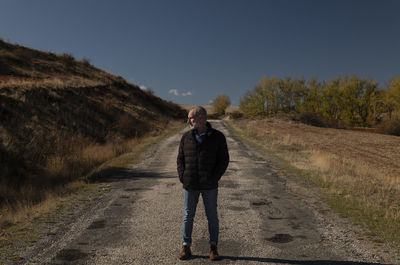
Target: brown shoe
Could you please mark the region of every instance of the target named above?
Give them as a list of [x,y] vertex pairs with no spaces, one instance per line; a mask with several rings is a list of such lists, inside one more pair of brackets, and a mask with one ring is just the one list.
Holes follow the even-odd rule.
[[184,245],[183,244],[182,249],[179,255],[178,256],[179,259],[181,260],[185,260],[191,257],[192,254],[191,253],[190,246]]
[[210,250],[210,260],[215,261],[220,259],[218,252],[217,247],[216,245],[211,245]]

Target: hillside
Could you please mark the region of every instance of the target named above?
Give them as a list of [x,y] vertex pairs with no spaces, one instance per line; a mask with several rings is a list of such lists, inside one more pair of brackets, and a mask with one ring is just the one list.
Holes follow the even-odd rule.
[[[78,61],[68,54],[59,55],[49,52],[45,52],[7,43],[0,39],[0,165],[2,169],[0,174],[0,203],[17,201],[22,192],[29,190],[38,190],[68,182],[90,171],[94,166],[102,161],[94,161],[87,156],[99,155],[103,149],[93,149],[106,146],[116,154],[123,153],[128,140],[163,131],[171,120],[183,120],[186,112],[177,105],[166,101],[127,82],[122,78],[106,72],[91,65],[88,60]],[[85,159],[92,161],[88,164]]]

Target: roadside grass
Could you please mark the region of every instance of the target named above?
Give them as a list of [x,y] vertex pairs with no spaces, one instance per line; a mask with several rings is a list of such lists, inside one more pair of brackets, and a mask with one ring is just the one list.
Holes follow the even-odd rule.
[[49,227],[58,226],[58,221],[65,217],[61,213],[75,208],[77,204],[82,205],[82,198],[87,198],[93,196],[98,189],[100,189],[100,185],[86,185],[80,181],[76,181],[68,184],[58,191],[46,192],[46,198],[39,203],[29,205],[25,203],[16,205],[11,209],[4,206],[1,210],[1,216],[3,224],[0,234],[0,264],[12,261],[19,261],[24,260],[18,255],[17,251],[31,246],[41,239],[45,235],[53,235]]
[[[0,221],[1,225],[0,236],[0,265],[6,261],[4,260],[13,261],[20,260],[13,250],[17,249],[21,249],[33,244],[39,240],[44,236],[50,236],[55,234],[54,230],[49,230],[45,227],[55,227],[61,225],[63,220],[74,213],[74,209],[87,206],[92,203],[94,198],[100,196],[109,191],[109,183],[90,181],[92,177],[103,177],[98,175],[99,172],[107,172],[107,177],[111,177],[115,173],[114,168],[128,168],[129,165],[137,163],[144,159],[143,153],[153,146],[183,129],[186,124],[176,121],[170,121],[167,128],[165,130],[153,133],[136,139],[132,139],[124,143],[124,150],[109,150],[116,148],[110,145],[102,146],[95,146],[84,148],[83,157],[90,157],[98,161],[103,160],[102,164],[92,171],[78,180],[71,182],[52,190],[43,190],[41,196],[43,199],[38,203],[24,201],[20,203],[9,205],[5,204],[0,210]],[[57,171],[63,168],[60,161],[49,165],[49,170]]]
[[117,168],[124,168],[131,164],[134,164],[139,162],[145,158],[143,155],[145,151],[165,139],[177,133],[181,130],[187,125],[181,122],[172,122],[170,126],[165,130],[161,133],[156,134],[144,137],[137,139],[133,139],[131,143],[127,143],[131,145],[129,152],[126,152],[119,156],[112,159],[109,159],[90,173],[87,178],[88,182],[99,177],[107,177],[114,174],[118,172]]
[[[232,120],[225,122],[236,135],[249,144],[263,150],[273,157],[280,166],[294,172],[291,177],[295,176],[297,182],[317,188],[320,198],[329,204],[331,208],[341,216],[349,219],[367,229],[368,233],[376,243],[390,242],[400,251],[400,168],[396,152],[400,145],[400,138],[393,136],[387,136],[362,132],[351,132],[336,129],[318,128],[286,121],[271,120],[243,120]],[[378,146],[382,149],[375,150]]]

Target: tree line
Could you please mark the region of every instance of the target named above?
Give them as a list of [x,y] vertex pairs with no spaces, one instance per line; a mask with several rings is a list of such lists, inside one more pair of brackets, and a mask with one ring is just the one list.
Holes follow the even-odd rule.
[[355,75],[349,76],[345,75],[328,81],[319,81],[315,78],[308,80],[301,78],[293,79],[289,77],[282,79],[274,77],[263,77],[254,88],[253,90],[247,92],[240,100],[240,108],[244,115],[248,117],[254,117],[259,116],[264,117],[273,115],[279,113],[312,113],[320,116],[327,120],[349,126],[375,126],[384,120],[400,119],[400,77],[391,80],[386,88],[378,88],[378,83],[374,80],[370,79],[360,78]]

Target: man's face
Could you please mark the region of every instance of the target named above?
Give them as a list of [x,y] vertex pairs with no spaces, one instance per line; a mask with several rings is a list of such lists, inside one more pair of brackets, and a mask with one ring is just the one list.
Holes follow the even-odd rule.
[[188,121],[187,121],[189,125],[192,129],[198,129],[198,127],[201,123],[202,121],[202,117],[203,116],[199,115],[196,116],[194,111],[193,110],[189,112],[188,117]]

